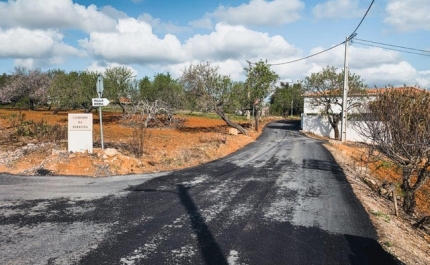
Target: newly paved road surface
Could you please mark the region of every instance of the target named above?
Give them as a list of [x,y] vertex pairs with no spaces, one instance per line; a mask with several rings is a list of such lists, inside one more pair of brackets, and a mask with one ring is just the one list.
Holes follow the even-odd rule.
[[268,125],[260,138],[254,143],[223,159],[191,169],[163,174],[102,178],[23,177],[0,175],[0,264],[260,264],[398,264],[395,258],[384,251],[375,239],[376,235],[367,215],[355,196],[342,171],[320,141],[308,138],[298,132],[298,122],[279,121]]

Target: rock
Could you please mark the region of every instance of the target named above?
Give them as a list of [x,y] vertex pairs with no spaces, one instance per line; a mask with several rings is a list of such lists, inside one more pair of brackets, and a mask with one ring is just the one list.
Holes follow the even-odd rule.
[[117,150],[112,148],[109,148],[104,150],[104,154],[109,157],[112,157],[117,155],[118,153],[118,151]]
[[379,193],[380,195],[385,197],[388,196],[389,196],[390,191],[386,189],[382,188],[379,190]]
[[363,180],[372,190],[377,191],[378,191],[379,188],[375,180],[371,179],[367,177],[363,178]]
[[229,134],[232,135],[238,135],[238,130],[234,128],[229,128]]
[[63,150],[53,149],[52,151],[52,155],[61,155],[65,153],[67,153],[67,152]]

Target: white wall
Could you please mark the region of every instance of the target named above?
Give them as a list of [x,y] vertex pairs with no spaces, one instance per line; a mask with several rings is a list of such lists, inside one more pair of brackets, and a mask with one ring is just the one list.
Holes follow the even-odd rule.
[[[308,115],[302,114],[301,120],[302,130],[304,131],[311,132],[317,135],[334,138],[334,131],[331,126],[326,116]],[[359,121],[348,121],[346,131],[346,140],[354,142],[367,142],[369,141],[358,133],[354,125],[358,125]],[[341,133],[341,127],[339,123],[339,133]],[[361,126],[366,124],[360,124]]]
[[[325,108],[326,107],[322,105],[320,106],[314,106],[311,104],[314,99],[314,97],[306,97],[305,95],[304,100],[304,109],[303,113],[308,114],[312,113],[313,114],[320,114]],[[366,103],[374,100],[376,96],[369,96],[367,97],[349,97],[350,104],[361,103]],[[331,104],[331,107],[334,113],[341,113],[342,109],[339,105],[335,104]],[[348,113],[358,113],[359,109],[355,108],[348,110]],[[336,99],[340,102],[342,102],[342,97],[341,99],[340,97]]]

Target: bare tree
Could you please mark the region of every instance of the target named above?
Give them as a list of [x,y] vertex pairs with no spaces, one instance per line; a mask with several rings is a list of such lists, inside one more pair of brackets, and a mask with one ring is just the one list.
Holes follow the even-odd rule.
[[4,102],[8,102],[15,103],[23,99],[28,99],[28,105],[31,110],[34,110],[36,104],[43,104],[47,103],[48,99],[48,93],[47,93],[51,80],[47,74],[38,69],[31,70],[24,67],[16,67],[10,78],[10,81],[6,85],[1,91],[0,96],[0,101]]
[[191,65],[183,70],[182,76],[180,78],[180,82],[184,87],[189,97],[192,97],[193,102],[200,102],[200,104],[204,104],[208,110],[213,111],[219,115],[229,126],[235,128],[243,134],[248,135],[248,132],[241,126],[228,118],[223,109],[223,105],[229,100],[229,96],[233,86],[233,83],[228,76],[223,76],[218,73],[218,67],[213,66],[208,62],[206,63],[200,63],[195,65]]
[[136,102],[131,106],[129,111],[125,113],[122,119],[126,124],[130,125],[134,128],[132,141],[131,144],[132,148],[132,152],[138,157],[142,156],[144,151],[145,132],[151,122],[155,123],[159,126],[170,125],[176,126],[178,124],[174,116],[173,109],[169,105],[162,101],[158,100],[151,102],[144,100]]
[[363,124],[358,131],[371,142],[370,147],[375,148],[395,163],[402,171],[401,188],[404,194],[403,208],[407,213],[411,214],[415,211],[416,205],[416,193],[427,181],[430,174],[429,170],[430,164],[430,111],[430,94],[428,91],[405,87],[380,90],[375,101],[370,102],[365,106],[365,110],[362,115]]

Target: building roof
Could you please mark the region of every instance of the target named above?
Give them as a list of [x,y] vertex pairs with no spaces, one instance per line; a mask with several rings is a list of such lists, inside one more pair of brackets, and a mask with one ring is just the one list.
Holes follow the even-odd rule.
[[[430,92],[430,91],[427,90],[422,88],[416,87],[383,87],[385,88],[380,88],[364,89],[365,93],[366,94],[356,93],[349,93],[348,96],[351,97],[370,96],[375,96],[382,92],[382,93],[389,90],[403,90],[410,89],[415,90],[418,92],[424,92],[422,91]],[[330,92],[333,93],[333,96],[342,95],[342,90],[331,90],[333,91],[326,90],[328,91],[324,91],[324,94],[329,94],[326,92]],[[306,93],[302,95],[305,97],[317,97],[323,94],[323,93]]]

